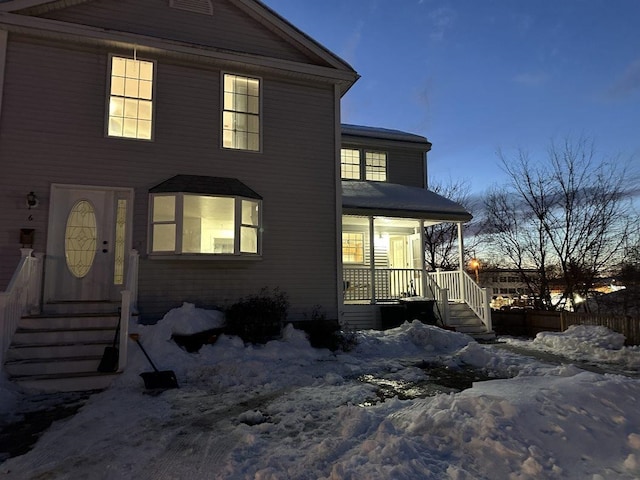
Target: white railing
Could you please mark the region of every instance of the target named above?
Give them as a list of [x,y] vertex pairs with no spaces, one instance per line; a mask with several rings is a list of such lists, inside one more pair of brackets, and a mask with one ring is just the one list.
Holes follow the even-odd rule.
[[466,272],[454,271],[438,271],[429,273],[429,277],[437,283],[440,288],[447,289],[449,293],[449,300],[456,302],[462,302],[467,304],[481,320],[488,331],[492,330],[490,303],[489,293],[486,288],[481,288]]
[[40,308],[42,269],[42,254],[32,256],[33,249],[21,249],[21,258],[12,278],[9,283],[6,291],[0,293],[0,369],[4,362],[4,357],[13,337],[20,319],[25,314],[38,312]]
[[129,254],[128,263],[128,270],[125,282],[125,288],[121,293],[122,298],[120,312],[120,329],[118,367],[118,371],[123,371],[127,361],[128,334],[129,322],[132,314],[137,312],[138,271],[139,267],[139,253],[135,250],[131,250]]
[[433,298],[436,302],[437,313],[443,324],[448,326],[449,314],[449,297],[447,288],[441,288],[430,275],[426,275],[425,278],[427,291],[429,292],[429,297]]
[[360,302],[365,301],[373,303],[417,296],[424,296],[423,277],[423,271],[416,269],[376,268],[373,273],[373,282],[370,268],[343,268],[344,300]]

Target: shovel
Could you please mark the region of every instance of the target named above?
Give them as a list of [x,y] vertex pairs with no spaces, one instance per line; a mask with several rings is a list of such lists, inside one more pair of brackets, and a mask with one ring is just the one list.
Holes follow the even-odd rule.
[[117,326],[114,337],[112,346],[105,347],[102,358],[98,367],[98,372],[107,373],[112,373],[117,371],[119,364],[119,351],[116,345],[119,337],[120,329],[121,317],[119,317]]
[[129,336],[140,348],[154,370],[153,372],[144,372],[139,375],[144,379],[145,388],[150,389],[166,389],[179,388],[176,376],[173,371],[159,371],[154,364],[142,345],[139,340],[139,334],[132,333]]

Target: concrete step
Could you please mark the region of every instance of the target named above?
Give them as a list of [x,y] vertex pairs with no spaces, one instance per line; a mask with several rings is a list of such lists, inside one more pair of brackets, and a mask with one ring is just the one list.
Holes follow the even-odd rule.
[[78,314],[74,315],[64,314],[42,314],[23,317],[18,321],[18,329],[23,330],[39,330],[43,329],[56,330],[91,328],[110,328],[115,329],[118,321],[118,315],[98,313],[96,314]]
[[117,313],[121,303],[112,301],[63,301],[61,302],[47,302],[42,305],[42,310],[43,314],[58,314],[67,315],[87,313],[101,313],[112,314]]
[[71,357],[13,360],[5,362],[5,371],[12,377],[20,377],[59,374],[73,374],[81,372],[86,372],[97,371],[102,355],[98,356],[81,356]]
[[52,345],[63,344],[80,344],[102,342],[108,343],[112,341],[116,330],[108,328],[84,328],[82,329],[29,329],[31,330],[18,329],[14,335],[11,345],[20,346]]
[[12,361],[34,359],[41,359],[64,358],[79,356],[97,356],[102,355],[105,347],[112,345],[112,340],[108,342],[96,342],[92,343],[88,342],[80,344],[73,343],[65,344],[41,345],[12,345],[6,355],[6,361]]
[[66,392],[82,391],[101,390],[107,388],[119,375],[119,373],[78,372],[74,374],[52,374],[36,375],[20,377],[13,377],[11,380],[23,388],[28,391],[45,393]]

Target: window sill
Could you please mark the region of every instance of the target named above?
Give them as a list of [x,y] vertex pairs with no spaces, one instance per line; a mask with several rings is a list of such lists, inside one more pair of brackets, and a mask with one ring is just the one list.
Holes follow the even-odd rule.
[[242,262],[247,261],[262,261],[262,255],[244,255],[222,254],[149,254],[148,258],[152,260],[176,260],[219,261],[230,261],[234,262],[238,261]]

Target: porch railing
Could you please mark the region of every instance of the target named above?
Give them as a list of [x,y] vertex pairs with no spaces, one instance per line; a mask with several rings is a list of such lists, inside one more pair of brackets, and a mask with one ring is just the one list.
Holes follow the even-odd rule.
[[118,371],[123,371],[127,363],[128,335],[129,321],[132,314],[137,313],[138,278],[139,264],[139,253],[135,250],[131,250],[129,253],[127,274],[123,291],[121,291],[120,326],[119,352]]
[[21,249],[21,259],[5,291],[0,293],[0,370],[4,362],[5,356],[20,319],[24,314],[37,312],[40,308],[41,287],[43,258],[42,254],[32,255],[33,249]]
[[452,271],[425,272],[419,269],[409,269],[375,268],[373,275],[373,282],[371,268],[355,268],[345,267],[343,271],[344,301],[350,303],[382,303],[388,301],[394,301],[405,297],[418,296],[436,300],[439,316],[446,325],[449,319],[449,301],[466,303],[482,321],[488,332],[492,330],[488,290],[480,288],[466,272]]

